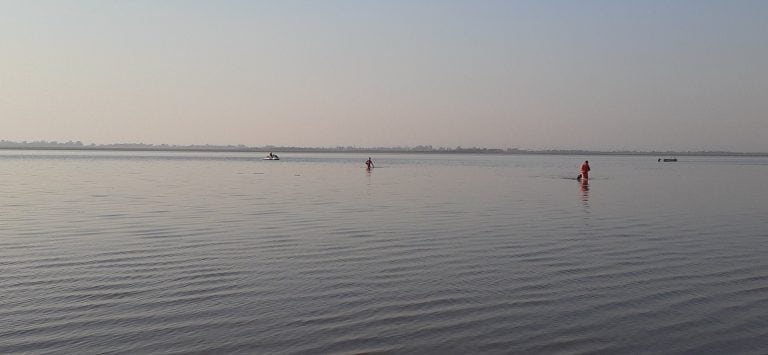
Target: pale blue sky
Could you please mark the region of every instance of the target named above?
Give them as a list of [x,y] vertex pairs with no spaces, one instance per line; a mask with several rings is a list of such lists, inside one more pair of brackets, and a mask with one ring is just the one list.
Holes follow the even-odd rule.
[[768,1],[616,1],[392,1],[102,1],[0,1],[0,140],[79,140],[98,143],[122,142],[315,146],[387,146],[410,145],[599,149],[768,151]]

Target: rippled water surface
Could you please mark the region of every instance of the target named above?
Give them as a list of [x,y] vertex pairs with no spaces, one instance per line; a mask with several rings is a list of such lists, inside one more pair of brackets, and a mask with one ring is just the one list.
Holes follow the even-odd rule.
[[[370,172],[362,167],[367,155],[323,154],[281,154],[282,161],[262,161],[263,154],[231,153],[0,151],[0,353],[377,353],[615,353],[768,354],[768,158],[681,157],[678,163],[658,163],[655,157],[590,156],[373,155],[377,168]],[[592,164],[591,181],[585,186],[574,180],[582,158]]]

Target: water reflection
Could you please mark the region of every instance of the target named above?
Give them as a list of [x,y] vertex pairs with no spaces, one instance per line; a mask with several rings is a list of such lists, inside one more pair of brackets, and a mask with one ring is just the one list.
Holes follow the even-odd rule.
[[581,180],[580,179],[579,184],[581,195],[581,199],[585,206],[588,206],[589,198],[589,185],[588,180]]
[[367,193],[370,197],[371,192],[372,182],[372,169],[369,167],[368,167],[364,170],[366,170],[366,179]]
[[661,353],[671,348],[679,353],[764,353],[768,346],[766,310],[768,269],[766,234],[768,158],[750,158],[751,166],[740,158],[701,158],[697,164],[669,165],[660,170],[645,156],[604,157],[594,198],[589,185],[576,182],[569,172],[571,156],[398,155],[382,161],[387,164],[373,176],[353,153],[284,154],[282,162],[263,162],[261,154],[166,153],[94,152],[66,153],[30,152],[27,158],[0,151],[0,259],[1,319],[15,329],[0,328],[0,353],[249,353],[366,353],[435,353],[475,349],[491,353]]

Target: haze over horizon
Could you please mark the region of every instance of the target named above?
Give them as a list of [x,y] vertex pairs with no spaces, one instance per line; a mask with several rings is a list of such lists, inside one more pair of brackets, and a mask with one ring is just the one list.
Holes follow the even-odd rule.
[[129,1],[0,1],[0,140],[77,140],[102,144],[125,142],[186,145],[195,144],[266,146],[431,146],[545,149],[768,152],[768,40],[768,2],[762,1],[448,1]]

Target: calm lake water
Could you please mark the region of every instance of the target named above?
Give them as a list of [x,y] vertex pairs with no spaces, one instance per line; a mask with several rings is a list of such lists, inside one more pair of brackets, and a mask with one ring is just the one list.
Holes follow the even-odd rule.
[[[246,353],[445,353],[768,354],[768,158],[682,157],[678,163],[658,163],[656,157],[588,156],[372,155],[377,168],[366,172],[363,154],[280,154],[282,161],[262,161],[264,154],[232,153],[0,151],[0,353]],[[580,162],[588,158],[593,169],[587,186],[575,181]]]

